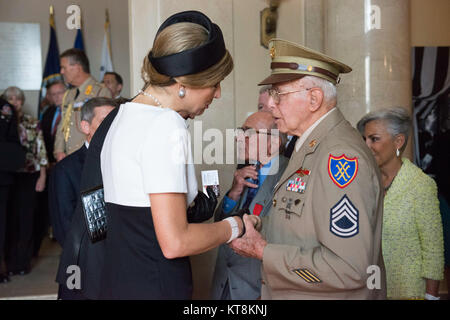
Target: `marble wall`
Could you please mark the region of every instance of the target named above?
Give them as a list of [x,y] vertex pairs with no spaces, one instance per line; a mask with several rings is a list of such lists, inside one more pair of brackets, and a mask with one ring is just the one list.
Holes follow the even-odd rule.
[[[324,45],[324,52],[329,55],[347,64],[354,69],[351,73],[342,75],[342,80],[338,87],[338,105],[348,120],[355,125],[362,116],[368,112],[392,106],[401,106],[411,111],[412,106],[410,48],[410,0],[342,0],[338,2],[333,0],[325,0]],[[411,142],[404,155],[412,157]]]

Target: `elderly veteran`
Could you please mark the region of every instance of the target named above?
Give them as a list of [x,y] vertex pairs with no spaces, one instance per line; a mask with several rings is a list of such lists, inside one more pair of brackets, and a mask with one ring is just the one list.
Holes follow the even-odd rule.
[[248,216],[244,216],[246,231],[244,237],[234,240],[230,245],[238,254],[262,260],[262,299],[382,299],[386,298],[385,273],[381,252],[381,237],[383,194],[380,172],[370,151],[359,134],[343,116],[337,107],[336,85],[339,81],[339,74],[351,72],[351,68],[323,54],[284,40],[274,39],[270,44],[272,74],[260,84],[272,84],[270,106],[280,132],[300,136],[288,165],[274,190],[272,210],[263,225],[264,237],[253,228]]

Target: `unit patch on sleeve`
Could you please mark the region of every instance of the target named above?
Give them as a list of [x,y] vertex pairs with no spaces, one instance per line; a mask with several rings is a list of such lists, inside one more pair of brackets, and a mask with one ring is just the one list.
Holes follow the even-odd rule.
[[334,156],[330,154],[328,161],[328,172],[331,179],[339,188],[344,188],[348,186],[355,178],[357,174],[358,168],[358,162],[357,158],[349,158],[344,154],[338,157]]
[[359,230],[359,211],[352,203],[346,195],[344,195],[335,206],[330,209],[330,231],[337,236],[343,238],[348,238],[358,234]]
[[322,281],[315,275],[307,269],[294,269],[293,272],[308,283],[321,283]]

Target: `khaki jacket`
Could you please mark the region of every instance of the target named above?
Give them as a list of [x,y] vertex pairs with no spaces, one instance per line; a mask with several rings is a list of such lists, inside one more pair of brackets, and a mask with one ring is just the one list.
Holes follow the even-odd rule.
[[[268,243],[264,250],[262,264],[262,299],[382,299],[386,298],[385,271],[381,251],[381,236],[383,204],[383,191],[379,169],[370,151],[359,134],[344,118],[339,110],[334,110],[322,120],[309,136],[297,152],[295,150],[283,175],[274,190],[272,209],[263,227],[263,231]],[[381,289],[368,289],[367,282],[377,285]],[[372,265],[379,267],[379,273],[372,270]],[[378,281],[371,281],[374,272]]]
[[80,86],[81,87],[68,89],[64,95],[62,107],[62,116],[57,129],[55,137],[54,153],[55,157],[58,152],[63,152],[68,155],[79,149],[83,144],[86,138],[85,134],[81,130],[80,126],[81,116],[81,108],[85,102],[94,97],[104,97],[111,98],[111,91],[102,84],[98,82],[91,76]]

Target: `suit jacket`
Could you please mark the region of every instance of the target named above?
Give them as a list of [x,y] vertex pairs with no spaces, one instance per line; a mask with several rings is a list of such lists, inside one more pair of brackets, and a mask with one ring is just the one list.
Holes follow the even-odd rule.
[[[221,245],[219,248],[212,285],[212,299],[219,300],[222,296],[225,289],[225,285],[228,279],[228,288],[232,300],[257,299],[261,294],[261,262],[257,259],[241,257],[237,254],[227,245]],[[271,161],[278,159],[278,171],[274,174],[267,176],[251,203],[249,207],[250,212],[253,213],[257,204],[262,205],[262,209],[259,216],[264,220],[270,211],[273,188],[281,176],[288,163],[289,159],[281,155]],[[245,188],[235,207],[228,215],[232,215],[243,207],[249,188]],[[223,199],[215,211],[215,221],[219,220],[219,217],[226,215],[223,211]]]
[[57,161],[55,159],[53,154],[55,137],[52,135],[51,131],[54,115],[56,111],[56,106],[52,105],[47,108],[42,116],[41,122],[40,123],[43,134],[45,146],[49,163],[53,163]]
[[381,251],[381,234],[383,206],[383,190],[379,169],[372,154],[357,131],[344,118],[340,111],[336,109],[324,118],[312,131],[298,151],[295,150],[284,173],[274,190],[272,208],[267,220],[263,225],[263,231],[268,243],[264,249],[262,263],[262,299],[374,299],[386,297],[385,271]]
[[[81,205],[81,197],[78,195],[77,205],[64,245],[57,274],[56,281],[62,285],[66,285],[67,275],[67,268],[71,265],[78,265],[81,272],[81,294],[88,299],[98,299],[100,288],[101,274],[104,258],[104,241],[100,241],[92,244],[87,233],[87,229]],[[88,151],[86,155],[85,164],[81,176],[80,191],[84,191],[103,184],[100,163],[100,155],[104,140],[111,124],[117,114],[119,108],[115,108],[110,112],[97,129],[89,145]]]
[[68,232],[78,200],[80,192],[81,175],[87,151],[87,147],[83,145],[80,149],[65,158],[56,164],[50,175],[49,188],[49,206],[51,221],[55,238],[63,248],[65,236]]

